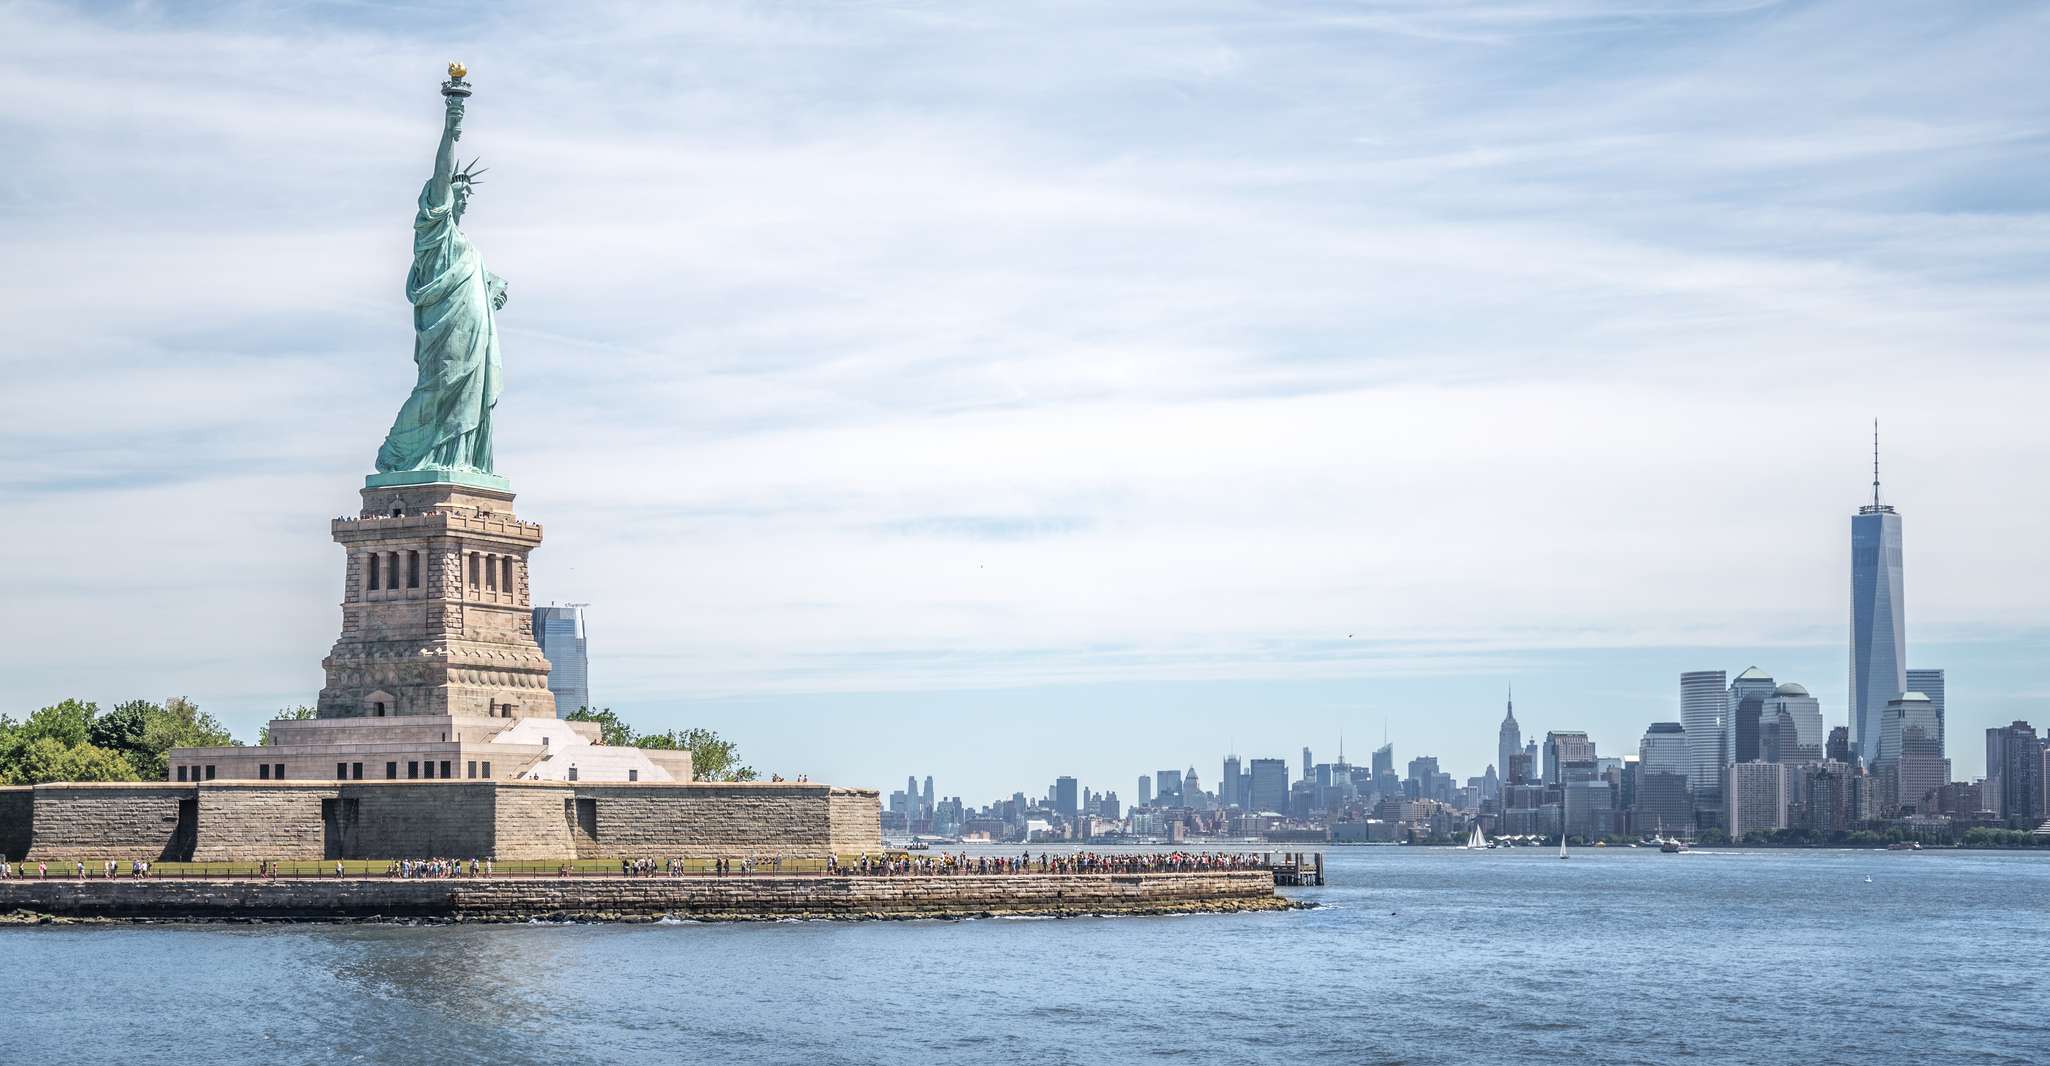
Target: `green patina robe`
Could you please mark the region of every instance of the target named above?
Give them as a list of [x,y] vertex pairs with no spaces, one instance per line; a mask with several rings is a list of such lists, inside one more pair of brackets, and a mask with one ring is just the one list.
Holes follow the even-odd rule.
[[416,385],[399,412],[376,458],[379,473],[428,469],[492,471],[491,414],[501,390],[501,362],[493,309],[494,296],[503,291],[503,281],[484,269],[480,254],[456,226],[452,196],[438,196],[432,179],[423,189],[415,222],[414,260],[406,282],[407,295],[414,308]]

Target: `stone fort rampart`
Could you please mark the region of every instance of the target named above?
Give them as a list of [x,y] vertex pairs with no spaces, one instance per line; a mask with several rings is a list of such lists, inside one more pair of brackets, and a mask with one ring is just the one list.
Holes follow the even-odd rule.
[[490,857],[504,860],[649,856],[819,858],[881,851],[877,792],[808,783],[577,783],[446,780],[399,781],[212,781],[194,784],[134,783],[69,783],[0,790],[0,856],[34,861],[77,860],[226,861]]

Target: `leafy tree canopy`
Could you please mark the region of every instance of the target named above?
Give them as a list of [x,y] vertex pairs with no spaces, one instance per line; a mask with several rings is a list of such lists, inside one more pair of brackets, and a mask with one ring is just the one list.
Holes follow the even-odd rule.
[[126,702],[102,715],[94,703],[71,700],[37,710],[20,724],[0,715],[0,782],[15,784],[67,781],[163,780],[167,775],[169,749],[184,746],[226,746],[238,743],[218,722],[186,698],[174,697],[160,705],[140,700]]

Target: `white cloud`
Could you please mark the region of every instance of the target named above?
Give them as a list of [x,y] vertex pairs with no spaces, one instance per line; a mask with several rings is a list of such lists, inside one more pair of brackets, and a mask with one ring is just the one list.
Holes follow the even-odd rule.
[[[463,147],[493,166],[467,227],[511,287],[499,458],[549,537],[536,562],[542,597],[597,602],[600,676],[625,698],[989,688],[1144,679],[1311,679],[1483,671],[1524,651],[1828,642],[1842,627],[1844,515],[1860,498],[1867,418],[1887,423],[1889,481],[1909,516],[1914,630],[1993,638],[2050,624],[2034,587],[2050,507],[2024,484],[2049,458],[2039,426],[2045,326],[2044,130],[2024,54],[2050,29],[2042,12],[1770,5],[1244,4],[1161,11],[1102,5],[495,7],[493,19],[348,7],[101,13],[23,6],[0,13],[0,128],[15,162],[0,182],[0,360],[12,386],[0,450],[10,514],[0,548],[38,566],[19,603],[40,625],[10,642],[5,701],[26,706],[95,684],[106,698],[182,688],[242,715],[309,697],[332,624],[338,554],[323,541],[408,384],[407,223],[435,133],[439,63],[465,57],[478,86]],[[1641,703],[1599,710],[1634,730]]]

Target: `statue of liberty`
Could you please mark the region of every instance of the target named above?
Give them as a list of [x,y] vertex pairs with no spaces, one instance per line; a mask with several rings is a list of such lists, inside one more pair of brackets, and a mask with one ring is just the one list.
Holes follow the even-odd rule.
[[435,480],[500,481],[493,476],[491,416],[501,391],[501,359],[493,312],[507,302],[506,281],[484,269],[480,254],[458,227],[478,178],[475,162],[458,169],[454,152],[470,90],[462,65],[452,63],[442,90],[446,100],[446,117],[431,176],[420,193],[414,226],[413,261],[406,283],[406,294],[414,309],[416,382],[378,452],[372,484],[396,484]]

